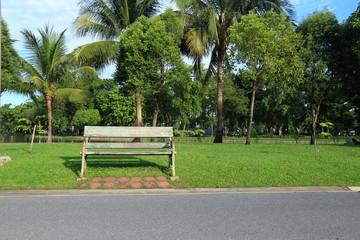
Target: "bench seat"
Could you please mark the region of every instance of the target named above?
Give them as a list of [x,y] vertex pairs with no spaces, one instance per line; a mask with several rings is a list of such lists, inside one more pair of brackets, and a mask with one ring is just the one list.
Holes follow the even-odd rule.
[[86,151],[85,154],[88,155],[169,155],[173,153],[170,151]]
[[[99,156],[104,155],[137,155],[141,156],[150,155],[165,155],[169,156],[169,167],[172,172],[171,180],[179,179],[175,174],[175,146],[172,140],[173,134],[173,127],[126,127],[92,126],[85,126],[84,133],[85,138],[83,144],[81,153],[82,157],[82,161],[80,179],[85,179],[84,174],[86,167],[87,157],[90,155],[95,155]],[[115,139],[144,138],[167,138],[166,142],[106,142],[107,140],[112,141]],[[94,138],[98,142],[92,142],[93,137]]]

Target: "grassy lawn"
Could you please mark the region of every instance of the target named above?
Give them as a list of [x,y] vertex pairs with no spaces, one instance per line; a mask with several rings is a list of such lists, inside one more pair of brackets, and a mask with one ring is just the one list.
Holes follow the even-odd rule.
[[[333,145],[319,145],[318,157],[314,156],[313,146],[307,145],[285,144],[257,144],[247,145],[236,143],[217,144],[209,143],[177,143],[176,170],[180,180],[173,182],[173,187],[180,188],[209,187],[259,187],[282,186],[301,186],[360,185],[360,147],[352,145],[347,146]],[[66,189],[77,188],[81,161],[81,143],[66,143],[38,144],[34,145],[32,154],[28,154],[29,144],[9,143],[0,145],[0,156],[5,154],[11,157],[12,161],[0,167],[0,189]],[[101,157],[92,156],[88,157],[88,167],[85,173],[88,181],[94,177],[104,177],[165,176],[170,173],[167,168],[167,156],[99,156]],[[117,161],[120,157],[122,161]]]

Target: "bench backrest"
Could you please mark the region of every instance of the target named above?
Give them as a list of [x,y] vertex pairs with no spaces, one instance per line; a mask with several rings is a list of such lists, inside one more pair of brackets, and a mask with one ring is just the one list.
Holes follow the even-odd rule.
[[84,137],[115,137],[132,138],[141,137],[145,138],[166,137],[173,137],[173,127],[125,127],[103,126],[85,126],[84,133]]

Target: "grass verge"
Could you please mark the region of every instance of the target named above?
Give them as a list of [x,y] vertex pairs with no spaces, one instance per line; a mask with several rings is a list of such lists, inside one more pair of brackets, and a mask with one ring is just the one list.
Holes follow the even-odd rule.
[[[352,145],[348,146],[324,145],[319,146],[318,157],[314,157],[313,146],[307,145],[285,144],[257,144],[247,145],[236,143],[217,144],[209,143],[179,143],[175,146],[177,151],[176,162],[177,174],[181,180],[172,182],[174,188],[217,187],[262,187],[285,186],[331,186],[360,185],[360,147]],[[68,143],[34,144],[32,155],[28,153],[29,144],[9,144],[0,144],[0,156],[5,154],[11,157],[12,161],[0,167],[0,189],[66,189],[77,188],[79,184],[78,179],[81,163],[81,157],[79,153],[81,149],[81,143]],[[88,181],[94,177],[104,177],[165,176],[170,173],[167,168],[167,156],[104,156],[98,157],[90,156],[88,160],[88,167],[85,174]]]

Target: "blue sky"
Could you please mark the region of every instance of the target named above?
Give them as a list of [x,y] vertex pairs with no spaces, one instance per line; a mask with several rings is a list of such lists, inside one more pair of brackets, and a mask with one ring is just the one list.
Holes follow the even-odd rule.
[[[67,0],[63,1],[57,0],[7,0],[2,2],[1,13],[3,18],[7,23],[10,30],[11,37],[16,40],[14,45],[16,50],[24,57],[26,57],[25,52],[23,49],[21,30],[26,29],[36,32],[38,28],[42,28],[46,24],[52,25],[56,30],[60,31],[67,29],[66,39],[69,51],[84,44],[94,41],[94,39],[88,38],[76,38],[72,24],[76,18],[78,13],[78,8],[77,4],[80,0]],[[352,12],[356,10],[359,0],[290,0],[294,7],[297,21],[301,21],[302,19],[316,10],[322,10],[325,6],[336,15],[339,22],[347,18]],[[1,105],[9,103],[16,105],[26,102],[29,98],[18,94],[6,92],[1,95]],[[103,77],[110,77],[114,68],[107,68],[102,74]],[[164,0],[163,3],[164,8],[171,6],[168,0]]]

